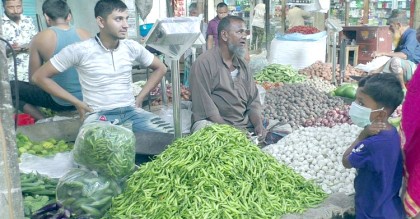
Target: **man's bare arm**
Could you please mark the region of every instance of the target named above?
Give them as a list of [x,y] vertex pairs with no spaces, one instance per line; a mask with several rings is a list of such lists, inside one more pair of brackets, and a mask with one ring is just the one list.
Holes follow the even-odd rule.
[[37,70],[33,74],[31,78],[34,83],[42,89],[50,94],[67,101],[76,107],[80,115],[80,118],[83,119],[86,112],[93,111],[86,104],[78,99],[60,86],[54,81],[51,78],[60,72],[54,67],[50,61],[48,61]]

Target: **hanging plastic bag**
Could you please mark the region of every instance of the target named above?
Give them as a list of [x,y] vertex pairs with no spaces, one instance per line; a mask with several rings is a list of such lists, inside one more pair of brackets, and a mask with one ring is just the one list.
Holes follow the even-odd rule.
[[78,218],[101,218],[111,206],[112,197],[113,197],[121,193],[121,189],[115,181],[98,175],[95,172],[84,169],[72,169],[60,179],[57,185],[57,201]]
[[96,122],[83,125],[78,134],[74,147],[74,160],[81,165],[100,174],[115,180],[122,180],[128,176],[134,171],[135,165],[135,136],[131,130],[122,126],[114,125],[108,122]]
[[268,65],[269,65],[267,58],[267,52],[268,51],[264,50],[259,54],[255,55],[251,55],[250,60],[249,66],[252,74],[254,75],[261,71],[262,69]]

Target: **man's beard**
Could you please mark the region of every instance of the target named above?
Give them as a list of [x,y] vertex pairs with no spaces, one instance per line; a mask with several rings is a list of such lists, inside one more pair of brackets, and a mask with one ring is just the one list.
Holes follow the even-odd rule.
[[235,45],[229,42],[228,43],[228,47],[229,51],[233,53],[236,56],[240,58],[244,58],[245,56],[246,51],[244,47],[235,46]]
[[9,19],[15,22],[19,21],[20,19],[20,15],[22,14],[6,14]]

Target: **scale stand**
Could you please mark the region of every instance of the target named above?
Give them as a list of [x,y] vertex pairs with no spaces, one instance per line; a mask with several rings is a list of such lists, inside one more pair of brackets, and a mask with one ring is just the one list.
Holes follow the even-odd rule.
[[[332,55],[332,83],[335,85],[337,85],[336,75],[337,65],[337,47],[336,49],[337,43],[337,34],[344,29],[340,26],[338,26],[335,24],[329,19],[328,18],[325,22],[325,26],[326,26],[328,33],[333,32],[333,45],[332,50],[333,48]],[[341,53],[345,52],[342,49]]]
[[[159,51],[172,59],[171,64],[172,95],[173,113],[175,134],[175,138],[178,138],[182,136],[181,124],[180,101],[180,85],[179,64],[179,60],[186,50],[191,47],[201,34],[200,26],[201,22],[201,19],[197,17],[169,17],[171,18],[158,19],[146,37],[145,44]],[[166,89],[161,91],[166,93]]]

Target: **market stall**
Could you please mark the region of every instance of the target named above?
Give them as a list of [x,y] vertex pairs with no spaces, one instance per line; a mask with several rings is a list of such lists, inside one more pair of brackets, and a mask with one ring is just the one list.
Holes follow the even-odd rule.
[[[330,94],[340,96],[346,90],[347,98],[354,98],[355,86],[341,87],[337,88],[331,84],[331,66],[324,63],[318,63],[300,71],[289,66],[277,64],[267,66],[255,74],[255,78],[266,90],[264,109],[262,116],[270,121],[276,121],[291,126],[289,135],[261,149],[249,140],[246,135],[229,126],[215,126],[175,141],[165,149],[158,151],[152,149],[149,154],[160,154],[149,162],[133,168],[136,150],[134,141],[144,138],[153,138],[157,136],[143,136],[137,139],[125,128],[114,125],[94,124],[83,127],[76,137],[74,145],[60,139],[32,140],[22,134],[18,134],[19,159],[25,163],[33,155],[54,162],[52,157],[60,158],[60,164],[64,164],[62,155],[72,149],[75,162],[84,168],[80,169],[70,165],[66,171],[59,171],[60,176],[53,176],[51,172],[21,174],[22,189],[24,197],[25,211],[26,215],[59,215],[63,218],[67,218],[71,215],[85,215],[95,218],[105,217],[112,218],[128,218],[134,215],[143,215],[148,218],[160,218],[166,215],[178,215],[183,218],[192,215],[199,217],[221,214],[220,217],[246,214],[252,217],[271,217],[275,215],[285,218],[304,218],[309,215],[319,218],[343,218],[354,211],[352,181],[355,171],[344,171],[337,158],[360,130],[349,121],[346,101]],[[357,70],[348,69],[349,74],[362,75]],[[27,170],[28,166],[21,163],[21,167]],[[91,193],[83,193],[88,187]],[[351,82],[351,78],[346,78],[345,82]],[[56,170],[59,165],[52,165]]]

